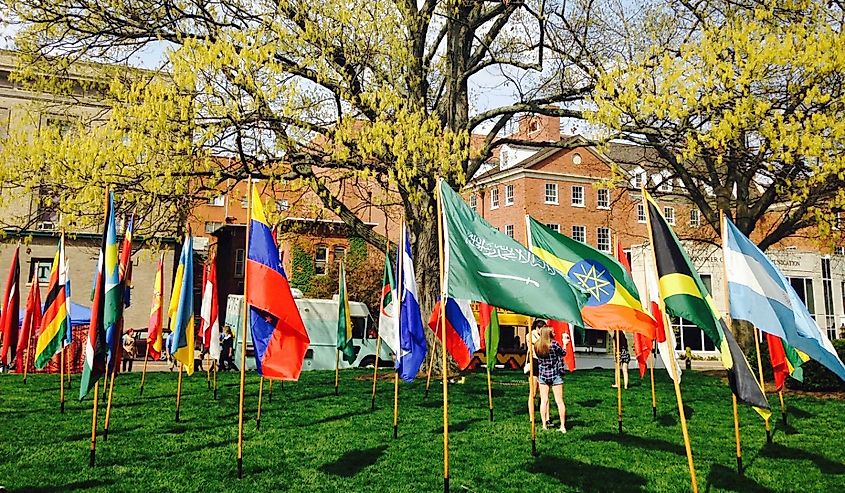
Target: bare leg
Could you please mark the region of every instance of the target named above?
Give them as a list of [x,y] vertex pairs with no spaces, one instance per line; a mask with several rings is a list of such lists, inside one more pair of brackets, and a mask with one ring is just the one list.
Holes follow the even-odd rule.
[[628,384],[629,380],[628,369],[629,364],[625,362],[622,366],[622,370],[624,382],[624,388],[628,390]]
[[560,426],[560,430],[565,432],[565,421],[566,411],[565,404],[563,398],[563,385],[554,385],[552,389],[558,410],[561,424]]
[[547,429],[547,425],[549,418],[549,386],[545,384],[541,383],[539,386],[540,392],[540,396],[541,400],[540,407],[541,419],[543,423],[543,429]]

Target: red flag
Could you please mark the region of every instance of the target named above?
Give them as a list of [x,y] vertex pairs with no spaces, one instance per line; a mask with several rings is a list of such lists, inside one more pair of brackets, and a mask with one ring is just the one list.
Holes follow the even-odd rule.
[[[33,278],[26,301],[24,318],[17,347],[17,353],[19,356],[16,361],[16,371],[22,374],[24,366],[24,355],[32,350],[31,343],[33,337],[37,337],[37,331],[41,327],[42,311],[40,292],[40,286],[37,277],[37,272],[33,272]],[[29,354],[29,359],[30,365],[34,363],[33,355]]]
[[219,338],[220,338],[217,282],[216,269],[216,262],[212,258],[204,270],[203,277],[203,287],[201,308],[200,313],[201,319],[200,332],[202,339],[204,348],[209,351],[211,359],[216,359],[220,356]]
[[162,330],[164,309],[163,310],[164,277],[163,272],[164,254],[162,254],[159,261],[154,282],[154,291],[149,323],[147,341],[150,356],[154,360],[160,359],[163,346]]
[[781,339],[769,333],[765,333],[768,345],[770,357],[775,383],[778,391],[782,390],[786,380],[786,377],[790,375],[789,367],[784,348]]
[[19,285],[20,268],[19,255],[19,247],[16,247],[12,260],[5,290],[0,308],[0,332],[3,336],[2,345],[2,350],[0,353],[0,363],[5,364],[8,353],[11,348],[11,359],[14,360],[17,346],[19,329],[19,310],[20,306]]
[[[565,349],[566,353],[564,358],[566,365],[570,372],[573,372],[576,368],[576,364],[574,346],[574,336],[571,324],[562,321],[548,320],[547,325],[551,327],[553,331],[553,338]],[[565,333],[569,336],[565,345],[563,342],[563,336]]]
[[[647,369],[648,360],[652,350],[654,339],[638,332],[634,332],[634,346],[635,356],[638,362],[639,373],[642,379]],[[632,270],[630,264],[621,244],[617,241],[616,250],[616,256],[621,265],[630,273]],[[665,341],[665,333],[662,333],[662,317],[660,317],[658,323],[658,328],[657,333],[662,335]]]

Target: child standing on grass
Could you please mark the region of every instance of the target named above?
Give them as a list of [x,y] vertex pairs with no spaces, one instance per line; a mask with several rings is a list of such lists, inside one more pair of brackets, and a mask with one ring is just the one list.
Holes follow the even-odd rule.
[[547,326],[540,328],[540,337],[534,348],[538,359],[539,373],[539,385],[541,401],[540,406],[541,417],[543,424],[543,429],[548,429],[549,417],[549,389],[551,388],[558,410],[561,425],[559,431],[566,434],[565,419],[565,405],[563,399],[564,356],[566,352],[553,338],[553,330]]

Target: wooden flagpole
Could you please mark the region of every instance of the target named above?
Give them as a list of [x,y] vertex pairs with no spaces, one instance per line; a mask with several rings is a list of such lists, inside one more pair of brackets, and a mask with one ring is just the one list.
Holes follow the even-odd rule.
[[[690,441],[685,414],[680,386],[678,380],[675,348],[669,348],[670,364],[670,374],[673,381],[681,426],[690,474],[692,493],[698,493],[698,487]],[[654,249],[654,240],[648,204],[645,194],[645,190],[643,187],[642,192],[642,199],[646,215],[646,220],[652,252],[652,258],[654,273],[659,279],[659,272],[657,268],[656,252]],[[662,297],[658,293],[658,298],[663,316],[665,327],[669,330],[673,330],[665,310],[665,303]]]
[[338,396],[339,394],[339,368],[340,350],[336,348],[336,352],[335,383],[335,395]]
[[[27,342],[26,349],[26,353],[24,359],[23,384],[27,383],[28,368],[30,359],[30,355],[32,351],[32,334],[33,330],[30,330],[29,335],[31,336]],[[37,285],[34,289],[39,289]]]
[[[764,397],[766,394],[761,354],[760,339],[760,332],[756,327],[754,328],[756,353],[757,359],[759,377],[759,381]],[[765,426],[767,441],[767,443],[772,443],[773,440],[770,422],[770,417],[765,417]]]
[[[488,394],[489,416],[489,420],[492,422],[494,419],[494,411],[492,395],[491,369],[491,364],[488,360],[487,365],[487,380]],[[489,326],[487,330],[490,330]]]
[[147,342],[144,361],[140,386],[140,391],[139,395],[143,395],[144,386],[145,382],[145,377],[147,369],[148,360],[149,354],[149,347],[150,343],[148,340]]
[[782,417],[782,421],[784,425],[787,425],[787,413],[784,401],[783,395],[783,391],[779,390],[778,392],[779,396]]
[[[723,246],[723,287],[725,298],[725,307],[727,322],[731,323],[730,314],[730,300],[728,283],[727,268],[724,259],[724,247],[726,235],[724,215],[724,211],[720,210],[720,229]],[[737,471],[739,475],[743,475],[744,471],[742,463],[742,456],[740,434],[740,428],[738,414],[738,408],[736,395],[732,392],[732,405],[735,433],[735,435]],[[768,420],[766,420],[767,431],[768,433]],[[758,358],[759,356],[759,346],[758,348]]]
[[89,457],[89,467],[93,468],[95,465],[96,441],[97,414],[98,410],[99,392],[99,379],[95,382],[93,403],[92,420],[91,437]]
[[444,231],[442,201],[442,196],[439,189],[442,185],[442,181],[438,185],[437,207],[438,217],[438,232],[439,270],[441,289],[440,316],[440,327],[442,336],[441,353],[441,367],[443,398],[443,435],[444,457],[444,493],[449,493],[449,453],[448,414],[448,371],[446,349],[447,345],[445,340],[447,335],[445,331],[446,316],[445,311],[447,300],[447,294],[445,272],[444,245]]
[[175,415],[175,421],[178,422],[180,421],[180,412],[181,396],[183,373],[184,367],[184,363],[180,363],[179,366],[180,367],[179,372],[177,384],[176,404]]
[[649,365],[650,375],[651,393],[652,401],[653,419],[657,419],[657,413],[656,398],[654,376],[655,354],[657,350],[656,339],[652,346],[652,352]]
[[110,379],[105,419],[103,438],[104,441],[107,441],[110,421],[110,413],[112,405],[113,392],[114,388],[115,380],[115,375],[117,372],[117,360],[115,355],[114,361],[114,365],[111,372]]
[[530,329],[529,328],[527,350],[528,354],[527,358],[529,366],[529,405],[530,431],[532,444],[532,448],[531,452],[532,456],[537,456],[536,438],[535,407],[535,386],[533,366],[534,366],[533,359],[533,337]]
[[394,439],[398,438],[398,407],[399,385],[399,378],[398,369],[394,373],[394,413],[393,420],[393,437]]
[[430,384],[434,361],[436,357],[435,352],[437,338],[436,335],[439,335],[440,331],[439,323],[436,329],[434,344],[433,344],[427,372],[426,385],[423,399],[427,399],[429,391]]
[[256,420],[256,430],[260,430],[261,417],[262,401],[263,397],[264,377],[262,376],[259,381],[259,387],[258,402]]
[[212,365],[209,353],[205,353],[205,357],[207,364],[207,386],[208,390],[212,390],[211,373],[211,367]]
[[[248,273],[248,269],[244,270],[244,295],[243,302],[240,340],[242,345],[240,368],[240,380],[238,422],[237,465],[237,474],[239,480],[243,477],[243,421],[244,399],[245,375],[246,349],[246,333],[248,309],[247,305]],[[252,216],[252,176],[248,176],[247,205],[248,216],[246,228],[245,258],[248,262],[250,225]]]
[[[217,400],[217,396],[218,388],[217,381],[218,365],[218,361],[214,361],[213,363],[214,367],[213,384],[213,400]],[[272,390],[272,385],[271,388]]]
[[618,432],[621,435],[623,431],[622,398],[622,387],[620,367],[620,346],[619,330],[614,331],[615,341],[615,374],[617,394],[617,410]]
[[378,371],[379,358],[381,341],[381,337],[377,337],[377,342],[375,356],[374,365],[373,382],[372,386],[371,409],[373,411],[375,410],[376,394],[376,386]]
[[65,406],[64,389],[64,356],[65,354],[64,347],[62,347],[60,353],[60,411],[63,415]]
[[[404,292],[404,259],[405,237],[405,225],[404,220],[400,223],[400,232],[397,259],[397,295],[395,308],[397,315],[401,312],[402,300]],[[393,438],[398,439],[398,410],[399,376],[398,364],[394,367],[394,405]],[[397,316],[396,319],[397,326],[395,328],[398,334],[401,334],[401,317]],[[400,349],[395,354],[398,363]],[[432,358],[435,357],[432,350]]]

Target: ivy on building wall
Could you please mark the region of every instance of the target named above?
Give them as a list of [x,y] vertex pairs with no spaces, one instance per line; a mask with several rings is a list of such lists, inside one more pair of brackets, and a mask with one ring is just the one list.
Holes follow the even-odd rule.
[[292,287],[300,289],[305,293],[310,292],[313,279],[315,275],[315,271],[314,262],[310,254],[298,245],[293,245],[291,263],[292,267],[291,280]]
[[354,269],[362,265],[368,259],[368,248],[364,239],[358,236],[348,238],[348,251],[346,257],[346,263],[349,269]]

